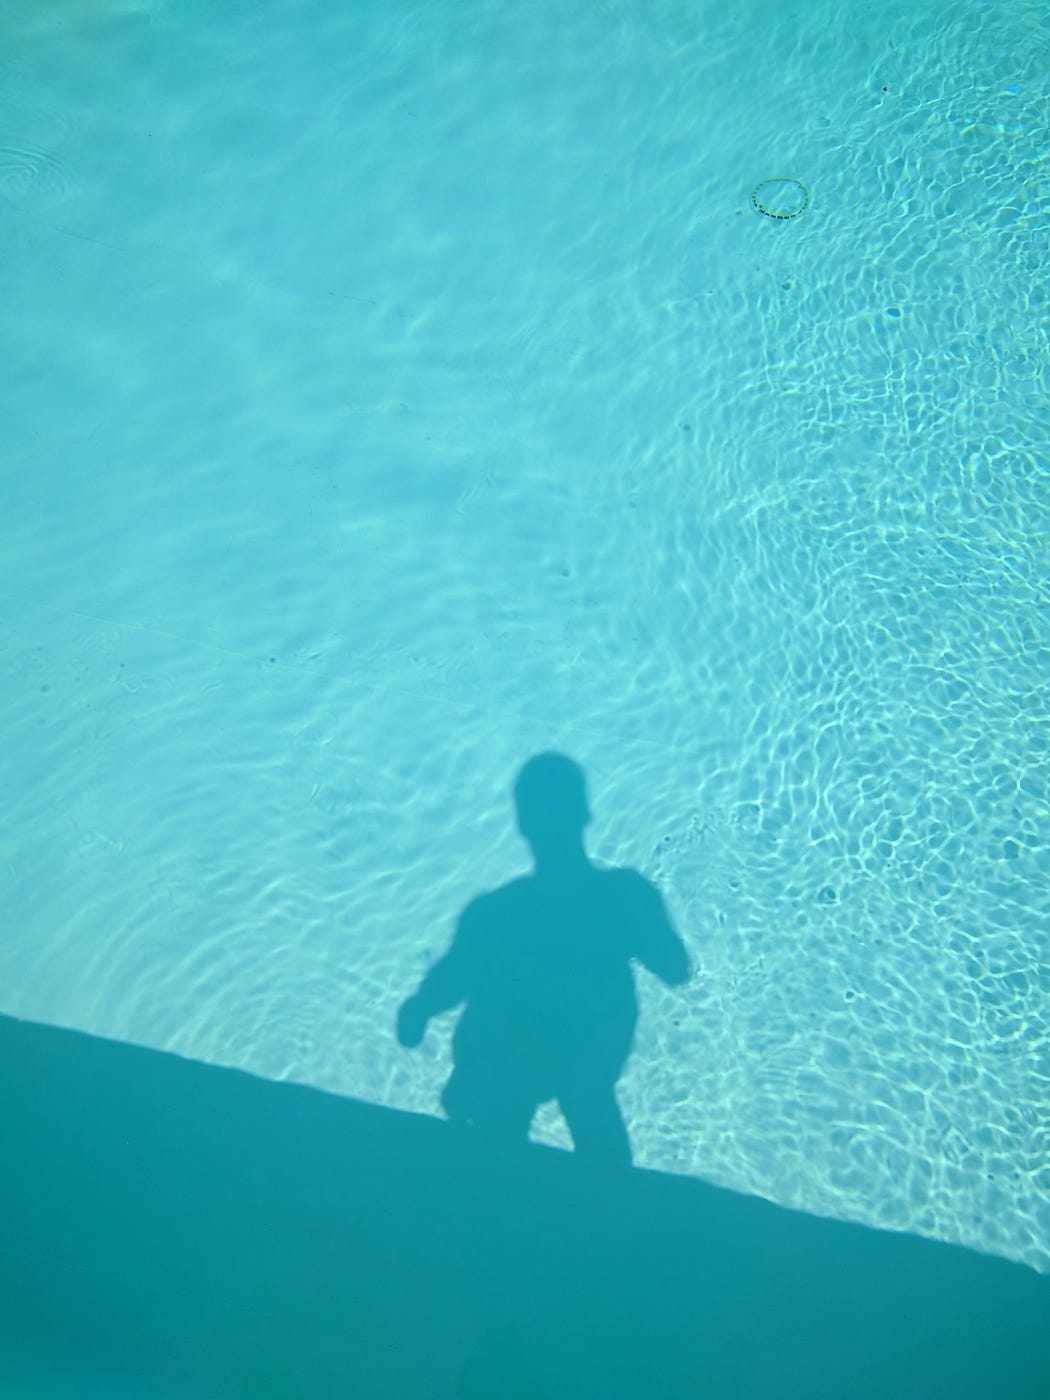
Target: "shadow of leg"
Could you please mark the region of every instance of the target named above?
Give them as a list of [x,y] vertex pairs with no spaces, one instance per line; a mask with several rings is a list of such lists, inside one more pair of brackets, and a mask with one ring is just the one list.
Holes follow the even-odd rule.
[[458,1065],[454,1070],[442,1094],[442,1105],[451,1122],[483,1132],[490,1141],[508,1145],[525,1143],[528,1139],[530,1126],[538,1104],[537,1097],[523,1086],[515,1084],[512,1077],[494,1072],[489,1066],[483,1073],[464,1072]]
[[615,1168],[630,1168],[632,1164],[630,1141],[615,1095],[615,1086],[610,1083],[591,1086],[575,1085],[560,1096],[559,1102],[573,1139],[575,1153],[583,1162]]

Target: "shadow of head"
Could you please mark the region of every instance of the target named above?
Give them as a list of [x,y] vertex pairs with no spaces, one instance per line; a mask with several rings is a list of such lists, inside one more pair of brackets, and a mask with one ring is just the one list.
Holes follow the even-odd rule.
[[572,759],[558,753],[542,753],[529,760],[520,771],[514,786],[518,828],[538,859],[580,846],[584,829],[591,819],[583,770]]

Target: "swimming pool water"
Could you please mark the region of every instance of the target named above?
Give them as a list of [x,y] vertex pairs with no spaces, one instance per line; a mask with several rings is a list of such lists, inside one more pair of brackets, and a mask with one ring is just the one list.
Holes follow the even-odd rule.
[[[703,1177],[799,1208],[959,1242],[1045,1268],[1050,1260],[1047,694],[1050,113],[1043,72],[1050,20],[1038,5],[750,3],[550,4],[215,6],[124,0],[37,5],[3,5],[0,140],[6,407],[0,588],[5,626],[2,1010],[432,1114],[449,1066],[448,1017],[410,1054],[393,1036],[396,1007],[443,948],[466,901],[525,868],[509,788],[528,756],[553,747],[579,760],[591,784],[593,857],[638,868],[661,888],[695,968],[684,989],[639,977],[642,1021],[620,1095],[638,1165]],[[756,213],[750,192],[772,176],[802,181],[809,206],[791,221]],[[533,1132],[568,1145],[553,1109]]]

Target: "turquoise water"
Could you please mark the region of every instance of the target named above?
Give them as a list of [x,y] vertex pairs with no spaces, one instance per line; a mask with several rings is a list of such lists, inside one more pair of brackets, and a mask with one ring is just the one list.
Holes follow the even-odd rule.
[[[639,971],[640,1027],[618,1094],[637,1164],[734,1187],[802,1210],[932,1236],[1046,1268],[1050,1261],[1047,693],[1050,121],[1046,8],[1025,4],[738,4],[320,4],[19,3],[0,5],[0,183],[5,407],[0,579],[4,627],[1,1010],[421,1113],[439,1115],[453,1016],[435,1021],[415,1052],[397,1044],[396,1010],[446,944],[467,901],[526,868],[510,788],[525,759],[548,748],[572,754],[588,776],[593,858],[638,869],[660,889],[690,958],[691,979],[675,988]],[[750,194],[771,176],[802,181],[810,203],[795,220],[763,217]],[[569,1147],[565,1123],[547,1106],[532,1125],[537,1140]]]

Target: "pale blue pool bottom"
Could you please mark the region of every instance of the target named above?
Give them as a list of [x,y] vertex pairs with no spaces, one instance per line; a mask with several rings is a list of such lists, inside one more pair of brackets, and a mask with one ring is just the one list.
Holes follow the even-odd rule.
[[[160,1072],[145,1115],[118,1126],[140,1051],[66,1101],[89,1042],[26,1033],[12,1061],[10,1134],[25,1193],[12,1194],[2,1240],[13,1318],[67,1374],[52,1394],[206,1384],[217,1373],[249,1397],[323,1393],[325,1367],[417,1389],[421,1355],[439,1355],[441,1385],[585,1386],[588,1372],[649,1398],[652,1374],[687,1396],[779,1372],[842,1390],[970,1376],[1009,1397],[1046,1378],[1028,1307],[1041,1285],[972,1255],[814,1222],[832,1216],[950,1241],[1045,1269],[1050,1261],[1050,1170],[1046,1133],[1048,788],[1044,724],[1050,375],[1043,23],[1031,7],[922,0],[784,7],[773,0],[433,5],[222,5],[136,0],[7,0],[12,59],[0,68],[5,407],[0,528],[5,807],[0,963],[3,1012],[340,1094],[340,1146],[323,1136],[299,1177],[239,1092],[222,1097],[224,1158],[209,1091]],[[619,1090],[641,1174],[599,1225],[572,1191],[571,1162],[540,1152],[504,1217],[471,1161],[452,1169],[440,1111],[451,1025],[408,1053],[393,1036],[397,1005],[444,947],[465,901],[523,868],[508,789],[523,760],[554,745],[582,762],[592,789],[594,858],[638,867],[665,896],[698,975],[672,991],[639,974],[639,1037]],[[811,203],[782,224],[755,212],[748,193],[774,175],[803,180]],[[902,1321],[907,1269],[877,1298],[863,1290],[889,1249],[935,1261]],[[359,1204],[326,1185],[324,1223],[301,1227],[322,1152]],[[314,1097],[257,1089],[283,1125]],[[571,1299],[577,1207],[593,1246]],[[449,1236],[434,1237],[423,1198],[448,1203]],[[731,1212],[745,1252],[709,1244]],[[484,1220],[495,1252],[456,1256]],[[788,1217],[699,1180],[810,1212]],[[370,1270],[373,1302],[344,1246],[353,1238]],[[984,1323],[1012,1339],[997,1372]],[[546,1144],[566,1140],[553,1112],[534,1125]]]

